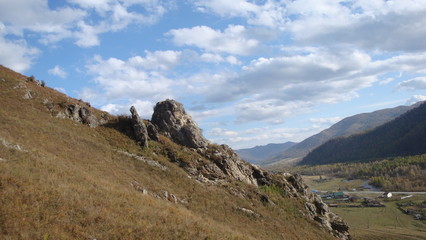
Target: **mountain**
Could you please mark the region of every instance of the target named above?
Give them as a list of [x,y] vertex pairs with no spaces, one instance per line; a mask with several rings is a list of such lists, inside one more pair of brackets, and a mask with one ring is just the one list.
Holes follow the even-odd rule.
[[306,165],[328,164],[328,163],[365,161],[377,160],[390,157],[409,156],[422,154],[426,153],[426,103],[422,103],[417,107],[412,109],[395,119],[372,130],[365,133],[352,135],[348,137],[341,137],[330,140],[320,146],[307,155],[300,163]]
[[[348,227],[343,220],[331,212],[318,196],[311,193],[299,175],[269,173],[240,159],[232,149],[225,145],[215,145],[206,140],[197,125],[179,102],[168,100],[157,103],[151,120],[141,119],[135,108],[130,108],[130,115],[114,116],[92,107],[89,103],[69,97],[46,86],[34,77],[26,77],[0,65],[0,239],[330,239],[350,239]],[[300,229],[293,226],[305,226]]]
[[380,110],[369,113],[363,113],[345,118],[333,125],[329,128],[324,130],[319,133],[314,135],[291,147],[272,157],[265,161],[261,162],[261,165],[275,164],[278,162],[282,164],[286,162],[290,162],[293,163],[299,161],[311,151],[332,138],[351,135],[351,134],[363,132],[374,128],[394,119],[409,110],[419,105],[415,104],[411,106],[398,106],[398,107]]
[[236,150],[236,151],[240,157],[244,160],[254,164],[258,164],[283,151],[295,145],[297,143],[293,142],[287,142],[285,143],[275,144],[273,143],[262,146],[258,146],[251,148],[242,149]]

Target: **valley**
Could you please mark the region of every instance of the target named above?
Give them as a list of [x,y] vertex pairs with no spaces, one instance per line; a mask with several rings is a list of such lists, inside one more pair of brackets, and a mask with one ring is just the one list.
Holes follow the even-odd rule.
[[[369,240],[382,239],[426,239],[426,220],[416,219],[415,214],[406,214],[400,208],[400,206],[408,206],[408,208],[418,205],[423,206],[423,213],[426,217],[426,192],[392,192],[391,198],[382,198],[384,191],[366,190],[360,189],[366,180],[356,179],[349,180],[344,178],[333,177],[324,175],[318,175],[314,176],[303,176],[304,180],[311,189],[321,195],[325,195],[328,193],[334,193],[342,191],[348,200],[338,199],[323,199],[330,206],[331,210],[346,220],[352,231],[353,240],[360,240],[365,239]],[[379,203],[382,206],[372,207],[365,206],[365,199]]]

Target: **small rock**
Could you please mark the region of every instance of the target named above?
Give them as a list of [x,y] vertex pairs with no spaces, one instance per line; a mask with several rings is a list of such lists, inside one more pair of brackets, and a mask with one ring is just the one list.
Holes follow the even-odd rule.
[[257,213],[252,210],[242,207],[238,207],[235,209],[243,213],[244,213],[249,216],[252,216],[256,218],[260,218],[261,216],[261,215]]
[[24,94],[23,99],[32,99],[33,98],[32,93],[32,92],[33,91],[29,90]]

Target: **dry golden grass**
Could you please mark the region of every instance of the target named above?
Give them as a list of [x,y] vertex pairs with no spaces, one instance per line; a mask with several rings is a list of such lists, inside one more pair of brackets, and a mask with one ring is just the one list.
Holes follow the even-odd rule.
[[[185,172],[169,160],[164,152],[166,148],[173,149],[190,162],[195,153],[166,140],[150,143],[151,148],[142,150],[131,138],[111,127],[101,127],[93,128],[65,119],[59,119],[52,116],[43,103],[45,99],[56,103],[77,101],[46,87],[41,87],[26,81],[26,78],[0,66],[0,239],[268,239],[333,239],[330,235],[319,229],[314,222],[307,220],[300,213],[298,209],[302,207],[300,202],[270,193],[277,206],[265,205],[255,196],[253,187],[239,182],[230,182],[220,186],[211,186],[199,183],[189,178]],[[174,194],[179,199],[188,203],[174,203],[143,194],[132,186],[135,181],[151,193],[161,195],[164,190]],[[166,171],[118,152],[118,150],[141,155],[167,166]],[[254,217],[235,210],[239,207],[249,208],[262,216]],[[231,188],[246,192],[247,199],[232,194]],[[30,100],[21,98],[28,89],[32,90],[34,97]],[[25,84],[26,88],[13,88],[20,84]]]

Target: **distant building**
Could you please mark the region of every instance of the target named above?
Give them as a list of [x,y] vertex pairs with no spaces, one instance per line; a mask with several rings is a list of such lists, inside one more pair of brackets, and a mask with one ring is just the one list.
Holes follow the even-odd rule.
[[390,192],[385,192],[383,195],[384,198],[391,198],[392,197],[392,193]]
[[344,197],[344,192],[333,192],[332,195],[333,198],[344,198],[345,196]]

